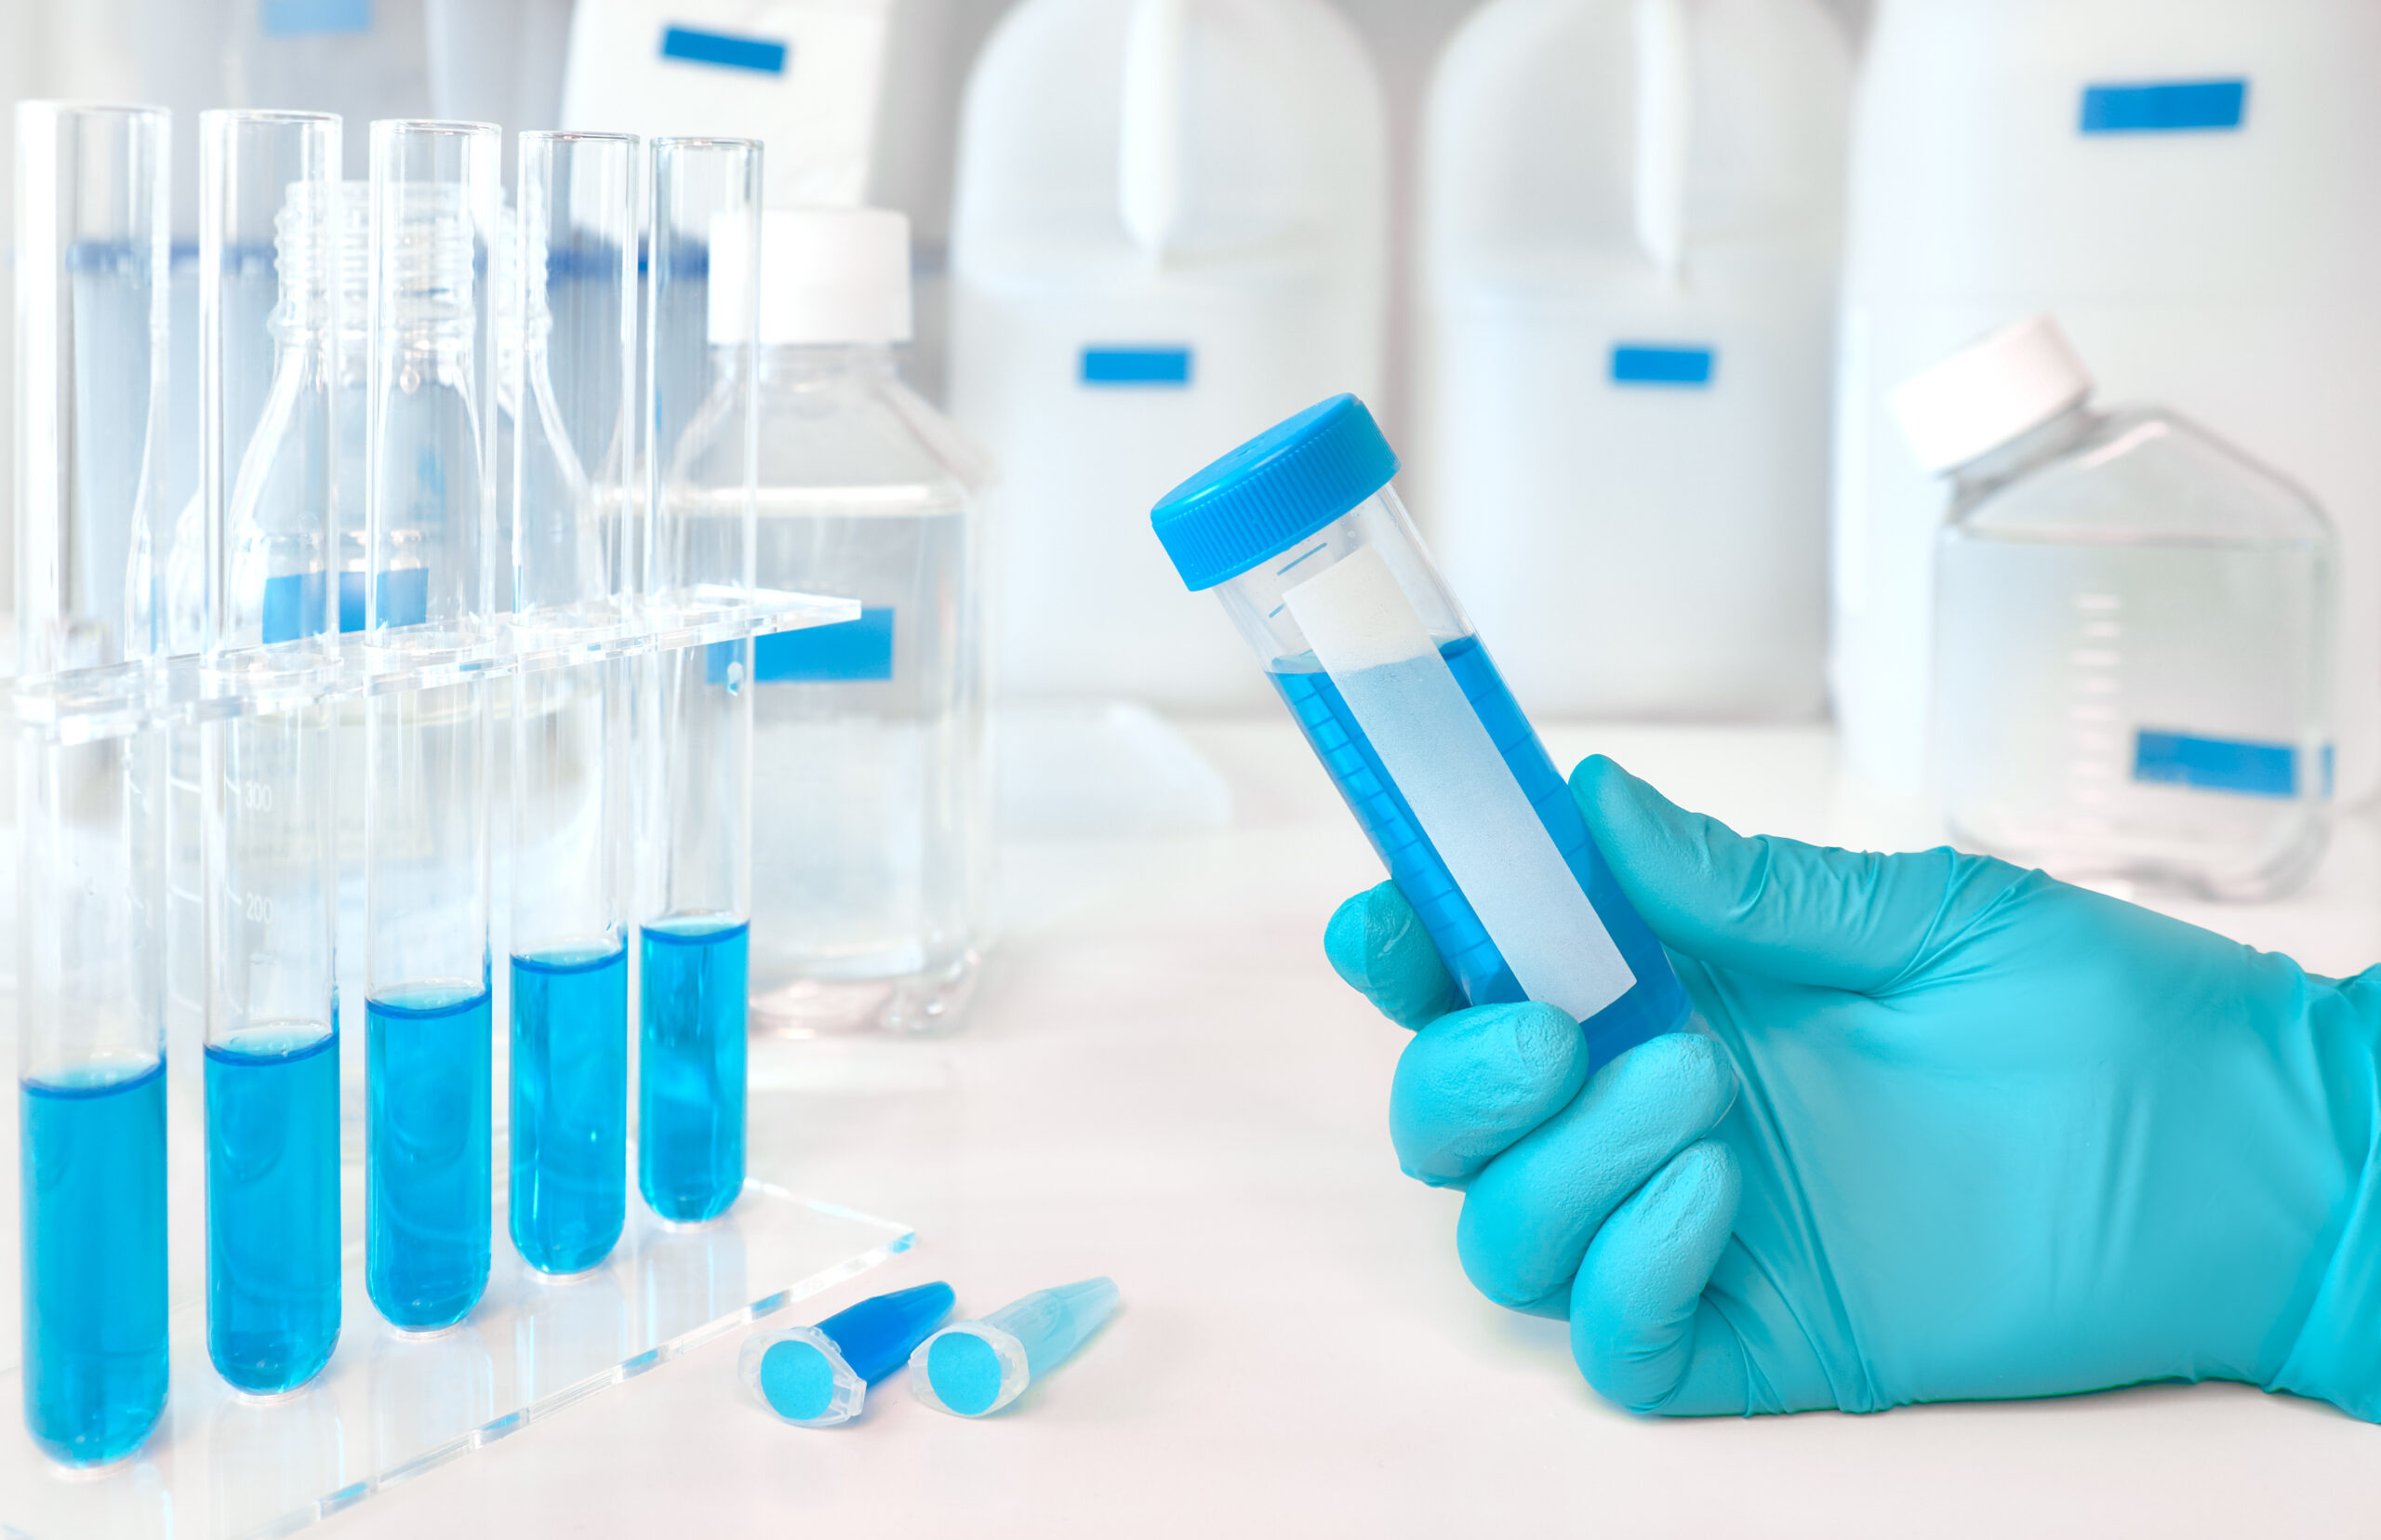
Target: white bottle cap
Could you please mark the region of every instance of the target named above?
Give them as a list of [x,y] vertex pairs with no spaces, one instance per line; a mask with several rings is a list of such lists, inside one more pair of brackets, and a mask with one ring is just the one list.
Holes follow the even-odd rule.
[[2084,400],[2092,392],[2091,378],[2054,319],[2039,314],[1995,332],[1906,380],[1891,392],[1887,403],[1918,459],[1931,472],[1945,471],[2004,444]]
[[[762,214],[759,340],[763,345],[887,344],[909,341],[912,333],[908,219],[904,214],[880,208],[818,208],[770,210]],[[740,234],[741,216],[724,216],[713,231],[707,331],[712,343],[734,340],[739,329],[745,243]]]

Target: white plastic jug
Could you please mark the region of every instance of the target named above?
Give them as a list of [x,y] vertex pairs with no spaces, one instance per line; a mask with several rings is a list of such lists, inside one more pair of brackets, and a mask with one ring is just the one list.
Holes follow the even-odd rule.
[[765,202],[772,207],[857,205],[867,192],[883,90],[890,0],[577,0],[560,99],[565,127],[664,135],[749,137],[765,140]]
[[2340,545],[2337,789],[2344,801],[2368,794],[2381,777],[2381,457],[2372,440],[2381,404],[2381,7],[2353,0],[1881,0],[1856,96],[1837,413],[1832,678],[1849,763],[1872,780],[1908,791],[1927,782],[1933,550],[1947,506],[1885,415],[1892,387],[1979,335],[2041,311],[2055,316],[2110,397],[2162,400],[2308,488],[2334,521]]
[[1828,410],[1850,64],[1842,30],[1816,0],[1492,0],[1447,43],[1432,82],[1423,133],[1419,453],[1431,541],[1522,702],[1533,712],[1682,717],[1809,718],[1824,704]]
[[1351,27],[1322,0],[1021,0],[986,44],[964,98],[953,225],[949,388],[952,415],[997,460],[991,510],[1004,686],[1017,694],[1045,697],[1122,696],[1177,708],[1257,708],[1267,692],[1200,597],[1186,592],[1148,535],[1149,509],[1177,481],[1270,424],[1337,392],[1377,390],[1381,369],[1387,183],[1384,113],[1374,72]]

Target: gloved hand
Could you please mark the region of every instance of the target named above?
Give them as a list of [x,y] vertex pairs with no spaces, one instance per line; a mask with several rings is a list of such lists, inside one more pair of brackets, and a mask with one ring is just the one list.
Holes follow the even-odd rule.
[[1429,940],[1393,884],[1351,898],[1332,920],[1325,947],[1340,975],[1416,1035],[1391,1089],[1391,1138],[1409,1175],[1466,1189],[1457,1244],[1470,1279],[1500,1304],[1569,1319],[1576,1361],[1596,1390],[1632,1410],[1678,1414],[1749,1413],[2064,1393],[2164,1378],[2229,1378],[2325,1399],[2367,1420],[2381,1416],[2381,1163],[2374,1161],[2381,979],[2332,980],[2175,920],[1999,861],[1944,851],[1881,856],[1734,834],[1596,757],[1579,766],[1571,789],[1619,883],[1668,949],[1705,1024],[1590,1067],[1572,1019],[1539,1003],[1463,1008]]

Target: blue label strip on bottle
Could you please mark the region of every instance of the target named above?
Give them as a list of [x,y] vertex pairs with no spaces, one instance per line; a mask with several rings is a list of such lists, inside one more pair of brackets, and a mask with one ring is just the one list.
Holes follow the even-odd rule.
[[[2272,798],[2291,798],[2299,795],[2297,750],[2287,744],[2215,738],[2143,728],[2136,732],[2134,774],[2135,781],[2184,786],[2199,790]],[[2332,754],[2328,745],[2322,752],[2321,772],[2326,794],[2331,787]]]
[[[896,608],[864,605],[857,620],[761,636],[755,640],[754,677],[758,683],[832,683],[890,680],[895,672],[894,641]],[[735,644],[712,644],[706,652],[705,679],[710,684],[723,683]]]
[[262,0],[260,24],[264,36],[287,37],[368,33],[373,28],[372,0]]
[[1637,343],[1616,343],[1611,350],[1609,375],[1614,384],[1703,388],[1710,386],[1714,369],[1715,351],[1709,347]]
[[268,578],[264,588],[261,640],[268,644],[294,640],[319,633],[323,629],[326,581],[321,571],[289,574]]
[[[378,624],[381,627],[397,627],[420,624],[426,620],[428,580],[427,567],[395,569],[384,572],[378,578]],[[344,630],[344,592],[342,593],[342,626]]]
[[2248,83],[2244,78],[2189,81],[2085,85],[2082,98],[2078,131],[2087,135],[2238,130],[2242,124]]
[[662,58],[772,75],[784,74],[790,51],[784,42],[771,38],[711,31],[672,25],[664,30],[659,51]]
[[1081,351],[1080,381],[1084,386],[1182,388],[1190,385],[1192,370],[1192,350],[1187,346],[1154,345],[1149,346],[1086,346]]

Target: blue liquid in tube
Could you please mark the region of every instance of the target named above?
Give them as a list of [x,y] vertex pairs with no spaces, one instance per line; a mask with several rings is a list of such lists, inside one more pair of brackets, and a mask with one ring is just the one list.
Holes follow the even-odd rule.
[[700,1222],[725,1211],[741,1188],[745,1161],[747,924],[704,922],[641,928],[641,1019],[639,1085],[639,1187],[647,1205],[662,1219],[680,1223]]
[[406,1331],[435,1330],[462,1320],[481,1296],[489,1270],[491,1211],[490,1089],[490,998],[486,987],[431,986],[367,1001],[367,1078],[366,1283],[370,1300],[390,1323]]
[[626,1199],[627,955],[624,946],[552,950],[512,959],[511,1154],[510,1228],[515,1247],[531,1265],[551,1274],[580,1272],[604,1261],[621,1234]]
[[336,1026],[306,1025],[253,1029],[204,1050],[207,1174],[207,1319],[209,1357],[223,1378],[240,1390],[271,1395],[302,1385],[328,1362],[341,1322],[339,1061]]
[[72,1465],[95,1465],[121,1458],[140,1446],[164,1410],[168,1382],[165,1071],[162,1059],[129,1065],[93,1064],[53,1081],[20,1081],[21,1215],[23,1254],[24,1409],[28,1430],[47,1455]]
[[[1597,850],[1569,790],[1475,635],[1441,644],[1442,657],[1638,982],[1633,988],[1582,1026],[1597,1063],[1682,1024],[1688,1002],[1658,943],[1621,891]],[[1476,1004],[1522,1001],[1525,994],[1326,673],[1317,666],[1269,675],[1401,890],[1411,904],[1468,1002]]]

